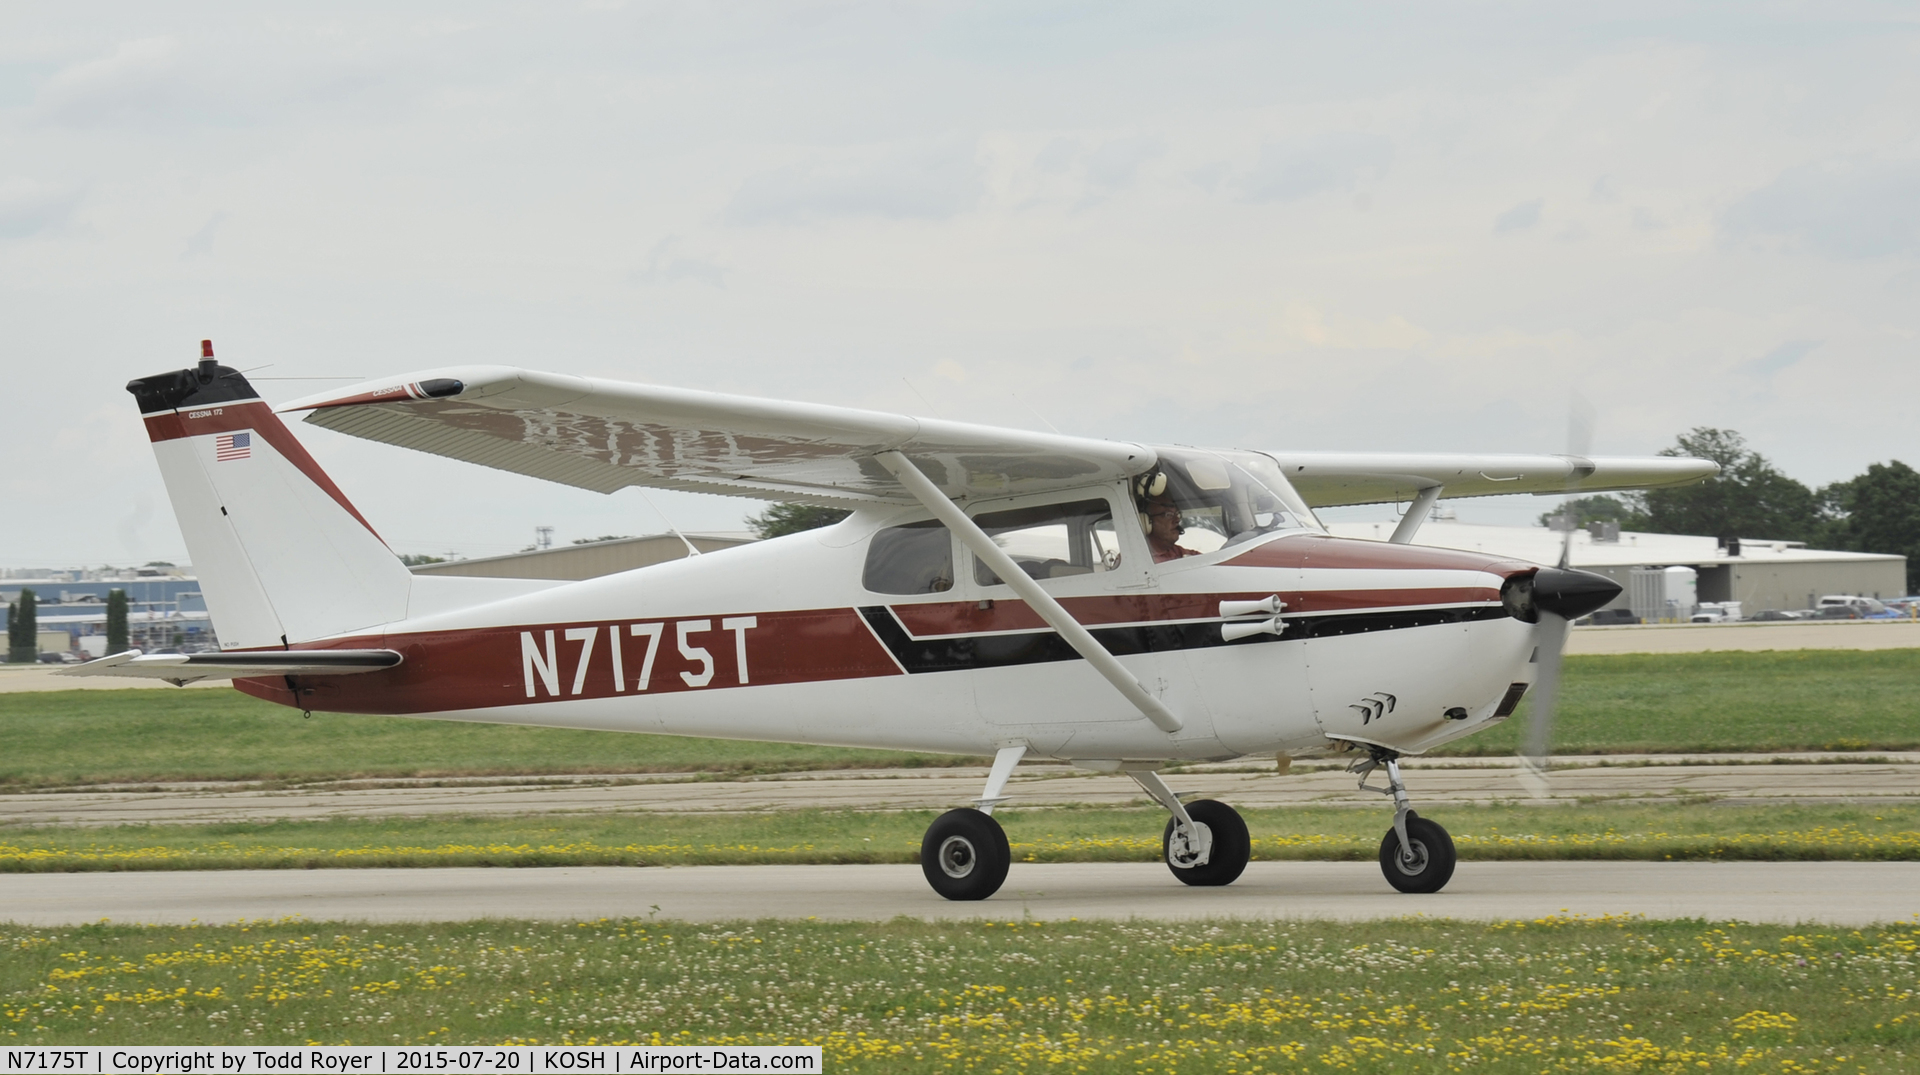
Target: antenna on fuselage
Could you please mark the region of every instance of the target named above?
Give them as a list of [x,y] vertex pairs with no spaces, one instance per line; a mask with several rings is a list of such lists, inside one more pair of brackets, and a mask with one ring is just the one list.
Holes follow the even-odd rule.
[[667,527],[668,532],[679,538],[687,548],[689,557],[695,557],[701,555],[701,551],[678,529],[674,526],[666,515],[651,498],[643,488],[636,486],[635,488],[646,501],[661,518]]

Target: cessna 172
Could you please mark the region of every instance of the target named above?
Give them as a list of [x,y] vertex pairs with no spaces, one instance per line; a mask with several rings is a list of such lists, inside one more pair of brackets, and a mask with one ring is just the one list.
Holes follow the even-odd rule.
[[[302,710],[989,755],[995,760],[976,803],[941,815],[924,835],[921,867],[936,892],[956,901],[992,896],[1009,871],[1009,842],[992,814],[1022,758],[1050,758],[1129,775],[1170,814],[1162,844],[1172,875],[1192,886],[1228,885],[1250,859],[1248,827],[1229,805],[1175,795],[1158,772],[1166,762],[1351,750],[1362,788],[1389,793],[1396,809],[1379,854],[1386,880],[1402,892],[1437,892],[1456,865],[1447,831],[1414,811],[1397,761],[1505,720],[1536,680],[1552,678],[1568,622],[1614,598],[1620,587],[1597,574],[1409,543],[1436,497],[1631,489],[1694,482],[1717,471],[1699,459],[1300,453],[1151,446],[486,366],[435,369],[308,397],[279,408],[327,429],[606,493],[632,484],[846,507],[853,513],[838,525],[578,583],[412,575],[239,372],[217,364],[206,343],[198,366],[131,382],[225,652],[187,655],[118,653],[67,672],[187,681],[222,676],[246,693]],[[1315,506],[1412,501],[1390,542],[1341,540],[1324,532]]]

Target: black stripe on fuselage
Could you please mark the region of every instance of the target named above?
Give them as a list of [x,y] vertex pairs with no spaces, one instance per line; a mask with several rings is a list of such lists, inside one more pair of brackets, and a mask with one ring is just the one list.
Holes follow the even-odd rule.
[[[1287,618],[1281,636],[1260,634],[1230,641],[1222,640],[1219,621],[1118,626],[1089,628],[1090,633],[1110,652],[1118,656],[1226,646],[1263,644],[1507,618],[1501,606],[1460,606]],[[859,610],[876,635],[908,673],[980,669],[1081,659],[1065,640],[1052,630],[914,639],[886,606],[866,606]]]

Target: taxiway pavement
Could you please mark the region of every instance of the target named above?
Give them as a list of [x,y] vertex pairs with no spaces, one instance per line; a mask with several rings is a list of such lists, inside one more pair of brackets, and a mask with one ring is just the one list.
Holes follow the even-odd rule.
[[65,926],[108,920],[124,923],[222,923],[301,916],[312,921],[441,921],[506,918],[576,921],[608,917],[651,917],[696,922],[771,919],[883,921],[899,916],[931,920],[1199,919],[1203,918],[1368,920],[1412,915],[1477,920],[1532,919],[1553,915],[1632,915],[1848,926],[1910,920],[1920,913],[1920,863],[1722,863],[1518,862],[1462,863],[1446,891],[1424,897],[1390,891],[1374,863],[1266,862],[1251,864],[1240,882],[1224,888],[1188,888],[1160,864],[1015,864],[1002,891],[985,902],[951,903],[930,892],[917,866],[764,866],[268,871],[205,871],[0,875],[0,917],[22,925]]
[[[0,795],[0,823],[84,825],[229,822],[355,817],[579,814],[750,813],[803,809],[907,810],[942,809],[971,802],[985,784],[985,768],[957,767],[942,769],[837,770],[729,780],[580,777],[528,781],[346,783],[312,788],[276,789],[229,785],[167,784],[153,790],[98,788]],[[1551,785],[1553,800],[1570,804],[1595,800],[1884,803],[1920,801],[1920,754],[1902,753],[1865,758],[1843,755],[1617,756],[1558,759]],[[1281,776],[1270,767],[1192,768],[1167,774],[1170,787],[1246,807],[1329,805],[1386,809],[1382,798],[1357,791],[1355,777],[1324,761]],[[1416,801],[1421,807],[1527,798],[1511,758],[1413,759],[1403,764]],[[1008,787],[1009,806],[1147,805],[1141,790],[1126,776],[1088,773],[1061,765],[1035,764],[1021,767]]]

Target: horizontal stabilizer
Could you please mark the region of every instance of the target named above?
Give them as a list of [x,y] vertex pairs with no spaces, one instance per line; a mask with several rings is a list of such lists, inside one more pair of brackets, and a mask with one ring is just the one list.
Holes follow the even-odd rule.
[[399,652],[383,649],[360,650],[290,650],[144,655],[135,649],[56,671],[55,675],[115,677],[162,680],[180,685],[204,679],[227,679],[282,675],[340,675],[378,671],[399,665],[403,659]]

